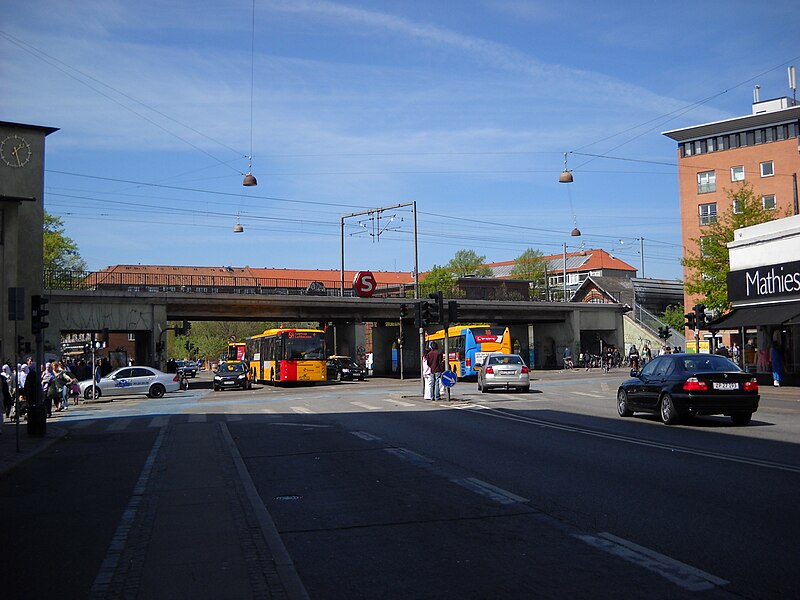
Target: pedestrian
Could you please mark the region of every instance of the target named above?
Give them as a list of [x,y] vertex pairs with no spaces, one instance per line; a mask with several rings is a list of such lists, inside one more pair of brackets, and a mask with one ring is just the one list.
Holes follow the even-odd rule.
[[10,407],[12,400],[9,386],[10,374],[10,368],[4,364],[2,368],[2,372],[0,375],[0,436],[3,432],[3,425],[6,414],[6,407]]
[[422,360],[422,371],[424,383],[424,400],[432,400],[431,391],[431,386],[432,372],[430,367],[427,361],[427,356],[431,348],[426,347]]
[[[56,375],[53,370],[53,363],[47,363],[40,380],[42,395],[44,399],[47,416],[51,418],[53,404],[58,402],[60,395],[60,390],[58,390],[56,380]],[[29,378],[33,375],[34,371],[28,373]]]
[[628,357],[629,365],[632,370],[639,371],[639,352],[635,344],[632,344],[629,350]]
[[12,373],[11,368],[7,363],[2,366],[2,376],[5,385],[8,389],[8,395],[7,399],[3,394],[3,410],[5,418],[10,418],[11,411],[13,407],[14,401],[17,391],[16,379]]
[[650,348],[648,344],[645,343],[642,350],[643,366],[648,362],[652,361],[652,353]]
[[770,356],[773,375],[773,385],[777,387],[781,386],[783,373],[783,365],[782,352],[779,344],[775,341],[773,341],[771,347]]
[[731,357],[737,365],[741,366],[740,359],[740,350],[736,342],[733,343],[730,349]]
[[430,345],[430,349],[426,356],[426,361],[431,370],[431,400],[438,401],[441,397],[441,393],[440,386],[442,373],[444,372],[444,359],[442,354],[438,349],[438,344],[433,340]]

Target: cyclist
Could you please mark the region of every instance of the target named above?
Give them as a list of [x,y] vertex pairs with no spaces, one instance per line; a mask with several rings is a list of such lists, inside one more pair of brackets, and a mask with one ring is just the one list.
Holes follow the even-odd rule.
[[639,358],[640,360],[639,352],[635,344],[632,344],[629,350],[628,358],[630,369],[638,371],[639,369]]
[[574,368],[574,366],[571,348],[567,345],[564,350],[563,359],[564,369],[570,369],[570,370]]

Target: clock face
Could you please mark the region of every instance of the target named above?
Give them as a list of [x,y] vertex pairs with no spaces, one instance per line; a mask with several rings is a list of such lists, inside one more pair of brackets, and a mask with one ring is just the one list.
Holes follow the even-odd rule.
[[0,142],[0,157],[7,166],[14,168],[22,168],[28,163],[31,157],[31,151],[30,144],[23,138],[15,134],[7,137]]

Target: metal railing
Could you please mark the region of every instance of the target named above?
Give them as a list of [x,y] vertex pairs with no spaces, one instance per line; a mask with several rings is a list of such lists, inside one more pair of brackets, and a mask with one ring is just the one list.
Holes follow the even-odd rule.
[[[637,304],[632,311],[630,315],[634,321],[653,335],[654,339],[660,339],[657,332],[659,328],[668,325],[664,321],[643,307]],[[672,330],[670,337],[666,340],[665,344],[674,347],[678,346],[685,349],[686,345],[686,340],[684,336],[676,331]]]

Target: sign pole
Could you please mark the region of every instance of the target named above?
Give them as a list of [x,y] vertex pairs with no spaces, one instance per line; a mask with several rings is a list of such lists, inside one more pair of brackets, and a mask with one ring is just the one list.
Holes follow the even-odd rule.
[[[451,371],[449,349],[449,324],[445,318],[443,318],[444,336],[445,371]],[[446,389],[447,401],[449,402],[451,399],[451,395],[450,386],[447,386]],[[445,317],[442,314],[441,317]]]

